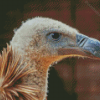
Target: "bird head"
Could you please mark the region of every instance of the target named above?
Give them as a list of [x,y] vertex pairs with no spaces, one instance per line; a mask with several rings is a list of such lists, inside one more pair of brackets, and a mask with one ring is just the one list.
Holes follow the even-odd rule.
[[15,34],[11,42],[12,47],[17,48],[19,51],[21,55],[22,55],[26,54],[31,56],[31,58],[36,58],[42,61],[43,65],[49,66],[50,64],[56,62],[54,61],[59,61],[65,58],[72,57],[92,57],[97,56],[95,57],[100,57],[100,41],[97,40],[84,35],[80,33],[75,29],[59,21],[48,18],[39,17],[35,17],[37,18],[29,19],[27,21],[22,23],[21,27],[17,29],[15,29]]

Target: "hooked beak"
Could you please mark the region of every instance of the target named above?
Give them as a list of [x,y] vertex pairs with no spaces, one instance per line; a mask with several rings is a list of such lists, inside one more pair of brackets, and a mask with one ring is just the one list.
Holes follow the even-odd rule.
[[97,40],[93,38],[89,38],[89,37],[81,34],[77,34],[76,37],[76,43],[78,46],[79,47],[88,52],[89,52],[95,56],[100,58],[100,41]]
[[71,46],[68,48],[63,48],[59,49],[58,54],[61,55],[72,55],[73,58],[74,55],[78,56],[82,56],[92,58],[98,58],[99,57],[100,59],[100,41],[97,40],[89,37],[82,34],[78,34],[80,33],[76,34],[75,38],[74,38],[76,41],[75,45],[76,44],[75,46]]

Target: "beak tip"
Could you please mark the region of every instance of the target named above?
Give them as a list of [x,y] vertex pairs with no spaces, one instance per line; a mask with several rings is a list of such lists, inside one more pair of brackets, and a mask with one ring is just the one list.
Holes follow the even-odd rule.
[[[100,58],[100,41],[98,41],[99,40],[93,39],[93,38],[90,38],[84,35],[81,35],[81,34],[77,34],[77,36],[76,39],[78,39],[76,40],[79,47],[81,47],[82,49],[86,50],[91,53],[95,56]],[[80,36],[81,35],[81,36]],[[78,40],[78,41],[77,40]]]

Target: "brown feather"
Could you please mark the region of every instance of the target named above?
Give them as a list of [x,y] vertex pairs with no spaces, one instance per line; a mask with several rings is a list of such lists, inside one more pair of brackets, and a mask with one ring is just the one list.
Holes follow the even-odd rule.
[[24,77],[30,74],[31,72],[32,74],[35,70],[31,68],[32,69],[28,69],[28,68],[30,65],[30,64],[29,62],[26,66],[25,63],[25,61],[21,62],[21,57],[17,55],[18,54],[14,52],[16,51],[12,51],[12,48],[8,45],[7,44],[7,49],[4,48],[2,52],[2,54],[0,54],[0,100],[17,100],[15,99],[22,100],[37,100],[37,95],[36,95],[39,90],[35,87],[37,86],[26,85],[28,84],[23,83],[23,77]]

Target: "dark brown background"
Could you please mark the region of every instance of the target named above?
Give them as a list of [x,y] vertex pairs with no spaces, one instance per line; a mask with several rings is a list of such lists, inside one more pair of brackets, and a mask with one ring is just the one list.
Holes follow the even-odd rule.
[[[61,21],[73,27],[77,28],[80,32],[89,36],[97,39],[100,40],[100,0],[23,0],[23,2],[20,0],[2,0],[0,3],[0,30],[0,49],[1,51],[3,47],[6,47],[6,43],[10,43],[8,42],[12,39],[13,33],[14,35],[13,30],[14,28],[18,28],[21,24],[21,22],[33,17],[37,16],[41,16],[50,17]],[[92,60],[88,59],[82,60],[84,59],[79,59],[71,58],[73,59],[68,59],[64,61],[59,63],[59,65],[55,65],[55,69],[51,67],[49,82],[49,87],[48,100],[96,100],[100,100],[100,70],[99,65],[100,65],[99,61]],[[59,76],[61,77],[59,79],[58,75]]]

